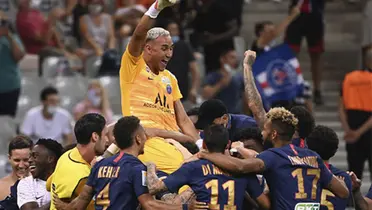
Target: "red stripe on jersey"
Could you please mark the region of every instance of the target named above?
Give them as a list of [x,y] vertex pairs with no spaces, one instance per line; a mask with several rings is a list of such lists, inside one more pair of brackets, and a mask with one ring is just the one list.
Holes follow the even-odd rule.
[[329,163],[325,162],[324,161],[325,166],[329,169],[330,167]]
[[301,138],[300,141],[300,148],[304,148],[305,147],[305,143],[304,139]]
[[122,158],[125,153],[124,152],[120,152],[120,153],[117,158],[114,159],[115,164],[116,163]]
[[262,88],[267,88],[269,86],[267,82],[263,82],[260,84]]
[[292,144],[290,144],[290,146],[295,155],[298,155],[298,153],[295,149],[294,145]]

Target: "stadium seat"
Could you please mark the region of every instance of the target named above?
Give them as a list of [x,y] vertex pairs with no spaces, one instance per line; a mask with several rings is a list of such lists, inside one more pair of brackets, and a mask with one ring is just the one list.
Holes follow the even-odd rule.
[[102,62],[101,58],[96,56],[92,56],[88,58],[87,59],[85,63],[85,72],[87,77],[92,78],[97,76],[98,72]]
[[100,77],[99,79],[101,83],[107,92],[111,106],[112,109],[114,113],[121,113],[121,101],[120,84],[119,77],[112,77],[106,76],[104,77]]
[[[13,138],[16,134],[16,126],[15,122],[11,117],[7,116],[0,116],[0,144],[3,145],[8,145],[8,143],[12,137]],[[4,146],[0,147],[0,154],[6,154],[7,152],[7,146]]]
[[19,62],[19,66],[21,71],[34,71],[37,75],[37,69],[39,68],[38,64],[39,60],[39,56],[38,55],[26,54],[23,59]]
[[86,79],[78,76],[73,76],[75,77],[57,77],[52,80],[54,85],[58,90],[61,96],[67,96],[72,97],[77,99],[81,99],[85,96],[87,89],[87,83]]
[[39,95],[42,89],[47,86],[47,84],[44,78],[42,78],[34,76],[35,77],[22,77],[21,82],[21,95],[24,95],[34,98],[34,97],[39,98]]
[[76,98],[68,96],[61,96],[61,100],[60,105],[61,107],[67,110],[71,113],[74,107],[78,102],[78,100]]
[[16,118],[16,123],[22,123],[24,117],[28,110],[37,105],[41,102],[39,102],[39,97],[35,98],[34,96],[33,98],[26,95],[21,95],[18,101],[18,104]]

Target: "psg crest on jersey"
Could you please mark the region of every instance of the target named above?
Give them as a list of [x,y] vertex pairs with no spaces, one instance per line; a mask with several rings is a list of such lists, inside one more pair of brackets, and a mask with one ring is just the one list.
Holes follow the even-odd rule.
[[172,92],[172,88],[170,84],[167,84],[166,89],[168,94],[171,94]]

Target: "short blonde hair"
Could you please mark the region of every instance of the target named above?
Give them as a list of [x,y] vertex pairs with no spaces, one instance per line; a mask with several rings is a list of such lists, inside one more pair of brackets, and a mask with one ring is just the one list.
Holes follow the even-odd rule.
[[272,121],[274,120],[278,120],[282,122],[283,123],[296,127],[298,123],[298,119],[289,111],[282,107],[277,107],[269,110],[269,111],[266,115],[266,117]]
[[153,40],[157,39],[158,37],[165,36],[170,36],[170,32],[164,29],[165,28],[157,27],[153,27],[155,28],[151,28],[147,33],[146,39],[146,43]]

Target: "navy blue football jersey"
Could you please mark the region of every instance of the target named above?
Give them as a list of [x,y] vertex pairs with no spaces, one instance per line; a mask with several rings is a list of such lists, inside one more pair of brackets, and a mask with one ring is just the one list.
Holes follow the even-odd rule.
[[[333,193],[326,189],[322,189],[321,200],[321,210],[345,210],[348,203],[348,198],[346,199],[342,199],[334,195]],[[351,191],[352,193],[352,182],[350,177],[346,172],[339,169],[331,165],[328,166],[330,167],[328,167],[332,174],[333,174],[340,179],[344,181],[350,193]]]
[[292,144],[298,147],[303,148],[307,148],[307,145],[305,140],[301,138],[295,138],[293,139],[292,140]]
[[186,185],[190,186],[196,195],[196,200],[200,202],[205,202],[209,204],[210,209],[220,209],[222,210],[233,209],[242,210],[243,201],[246,190],[254,200],[261,195],[263,191],[257,178],[256,175],[247,175],[239,177],[234,177],[223,171],[208,160],[197,160],[199,161],[190,162],[183,165],[183,166],[163,180],[169,191],[176,193],[182,186]]
[[256,157],[263,160],[265,165],[265,169],[263,174],[268,184],[270,191],[272,209],[279,210],[284,210],[315,209],[320,209],[320,204],[321,190],[328,186],[333,176],[331,172],[326,167],[324,163],[318,155],[318,154],[308,149],[297,147],[291,144],[278,148],[271,148],[261,153]]
[[370,199],[372,199],[372,185],[371,185],[368,192],[365,197],[366,197]]
[[95,206],[96,210],[110,209],[119,210],[134,210],[139,206],[138,197],[149,192],[146,183],[146,174],[147,168],[139,159],[129,154],[125,154],[122,152],[109,158],[104,159],[95,164],[88,178],[87,185],[93,188],[95,196]]

